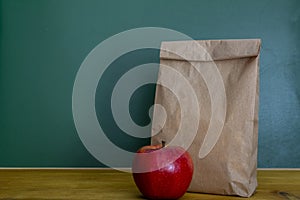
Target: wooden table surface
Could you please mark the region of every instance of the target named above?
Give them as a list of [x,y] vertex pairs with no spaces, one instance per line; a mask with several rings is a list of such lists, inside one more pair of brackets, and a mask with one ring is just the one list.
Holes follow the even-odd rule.
[[[41,200],[45,199],[58,200],[109,200],[113,199],[122,200],[127,200],[143,199],[136,187],[130,173],[121,172],[113,170],[99,170],[48,169],[2,169],[0,172],[0,200]],[[256,200],[275,199],[300,200],[300,170],[263,170],[258,172],[258,179],[259,185],[255,195],[248,199]],[[209,200],[213,199],[215,200],[222,199],[226,200],[233,199],[240,200],[246,200],[244,198],[193,193],[187,193],[179,200]]]

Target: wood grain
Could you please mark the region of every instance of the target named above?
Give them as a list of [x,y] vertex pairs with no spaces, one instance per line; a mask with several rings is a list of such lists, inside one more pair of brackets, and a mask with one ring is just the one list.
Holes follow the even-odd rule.
[[[113,170],[82,170],[70,169],[66,170],[60,169],[38,169],[4,169],[0,171],[0,200],[44,200],[48,199],[55,200],[93,200],[100,199],[107,200],[118,199],[127,200],[143,199],[136,187],[130,173],[126,173]],[[255,195],[248,199],[255,199],[263,200],[267,199],[282,200],[300,200],[300,170],[289,171],[285,170],[273,170],[262,171],[258,171],[258,179],[259,185]],[[240,200],[245,200],[245,198],[193,193],[186,193],[180,200],[194,200],[198,199],[209,200],[215,200],[222,199],[227,200],[231,199]]]

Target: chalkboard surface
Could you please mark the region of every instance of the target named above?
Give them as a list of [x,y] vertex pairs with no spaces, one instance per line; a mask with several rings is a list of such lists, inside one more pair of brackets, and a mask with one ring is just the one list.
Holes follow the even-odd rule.
[[[163,27],[181,32],[195,39],[224,39],[261,38],[262,44],[260,66],[260,98],[258,167],[300,167],[300,20],[300,1],[296,0],[194,0],[182,1],[178,0],[162,1],[156,0],[152,1],[138,0],[120,1],[114,0],[106,1],[86,0],[1,0],[0,11],[0,167],[101,167],[105,166],[90,154],[81,142],[74,124],[72,112],[72,94],[75,77],[83,61],[93,48],[106,39],[120,32],[139,27]],[[109,139],[122,148],[133,152],[141,146],[149,143],[149,138],[137,138],[128,136],[121,131],[113,120],[110,108],[110,97],[114,86],[123,73],[140,64],[159,61],[159,50],[146,49],[138,51],[134,51],[120,57],[105,72],[98,85],[95,99],[97,116]],[[150,121],[148,111],[154,101],[155,85],[149,84],[137,89],[131,98],[129,108],[133,120],[140,125],[147,125]]]

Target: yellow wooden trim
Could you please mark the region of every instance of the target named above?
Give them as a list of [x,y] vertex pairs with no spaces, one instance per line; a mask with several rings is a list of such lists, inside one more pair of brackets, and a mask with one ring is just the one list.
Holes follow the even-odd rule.
[[[80,167],[76,168],[78,167],[0,167],[0,170],[11,170],[9,169],[18,170],[32,170],[36,169],[41,170],[112,170],[113,168],[95,167],[83,167],[85,168]],[[295,171],[300,170],[300,168],[259,168],[256,170],[285,170],[290,171],[288,170]],[[114,168],[117,170],[122,171],[126,171],[131,172],[131,168]]]

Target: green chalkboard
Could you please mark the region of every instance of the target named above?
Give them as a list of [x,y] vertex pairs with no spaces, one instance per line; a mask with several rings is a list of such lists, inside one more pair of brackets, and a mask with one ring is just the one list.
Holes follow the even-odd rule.
[[[195,39],[221,39],[262,38],[260,66],[260,98],[258,167],[300,167],[300,25],[300,0],[186,0],[170,0],[162,1],[130,0],[126,1],[106,0],[1,0],[0,8],[0,167],[101,167],[106,166],[89,153],[78,136],[72,113],[72,93],[76,75],[85,58],[99,43],[112,36],[126,30],[142,27],[163,27],[181,32]],[[149,143],[149,138],[138,138],[127,135],[115,124],[110,106],[110,99],[114,85],[125,72],[137,65],[159,61],[159,51],[155,49],[145,49],[127,53],[121,56],[105,71],[98,84],[95,99],[97,117],[107,136],[113,143],[128,151],[134,151],[141,146]],[[148,84],[137,89],[132,95],[129,105],[130,115],[135,123],[142,126],[150,123],[148,112],[154,101],[155,84]]]

